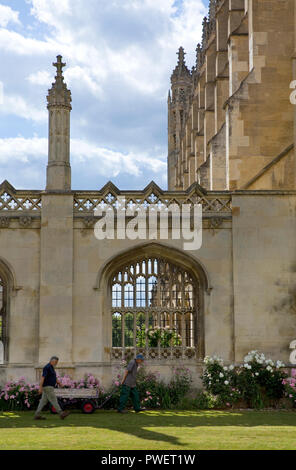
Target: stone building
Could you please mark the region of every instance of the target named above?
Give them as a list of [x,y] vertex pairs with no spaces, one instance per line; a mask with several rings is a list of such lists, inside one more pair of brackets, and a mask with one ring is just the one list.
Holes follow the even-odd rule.
[[295,111],[289,100],[291,83],[295,78],[295,0],[210,0],[209,18],[204,18],[203,25],[202,43],[196,46],[196,65],[190,71],[185,64],[183,47],[179,51],[179,60],[171,78],[172,92],[168,99],[169,127],[169,145],[168,172],[169,188],[179,190],[186,189],[196,181],[208,190],[232,190],[295,189],[294,126]]
[[[5,180],[0,186],[0,382],[22,376],[36,381],[41,368],[52,354],[60,356],[59,370],[77,377],[91,371],[107,385],[122,358],[133,356],[136,351],[144,351],[149,367],[169,376],[173,364],[187,364],[198,382],[204,355],[218,354],[228,362],[239,362],[249,350],[257,349],[274,358],[289,361],[289,343],[296,337],[296,209],[294,131],[295,108],[290,101],[291,84],[296,78],[295,56],[296,20],[293,0],[222,0],[210,3],[209,17],[204,19],[202,44],[197,46],[197,64],[191,71],[186,67],[183,48],[179,49],[178,64],[172,75],[172,92],[169,98],[169,149],[168,160],[169,190],[161,190],[153,181],[142,190],[120,190],[109,181],[101,190],[71,190],[70,136],[71,93],[64,82],[62,57],[58,56],[56,64],[57,74],[47,97],[49,116],[49,146],[46,189],[18,190]],[[94,231],[104,218],[103,211],[107,206],[116,212],[124,198],[126,207],[141,208],[144,221],[151,206],[167,209],[172,204],[202,205],[202,246],[197,250],[184,250],[183,240],[172,237],[173,218],[169,218],[170,224],[169,236],[161,238],[159,227],[151,238],[136,238],[128,238],[119,235],[99,240]],[[118,215],[114,222],[118,230],[120,222]]]

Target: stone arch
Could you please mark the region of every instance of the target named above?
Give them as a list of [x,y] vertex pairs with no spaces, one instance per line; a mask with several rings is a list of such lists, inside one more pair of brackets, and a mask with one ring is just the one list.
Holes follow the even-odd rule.
[[188,271],[197,281],[199,287],[198,298],[199,301],[198,322],[196,326],[197,336],[197,355],[198,361],[204,357],[204,323],[205,301],[205,296],[210,294],[212,288],[208,274],[202,263],[182,250],[178,249],[162,243],[151,242],[147,242],[132,248],[126,249],[118,253],[109,259],[100,269],[98,273],[94,289],[99,291],[104,300],[102,309],[107,316],[111,306],[111,281],[113,276],[120,267],[126,263],[146,257],[152,257],[163,258]]

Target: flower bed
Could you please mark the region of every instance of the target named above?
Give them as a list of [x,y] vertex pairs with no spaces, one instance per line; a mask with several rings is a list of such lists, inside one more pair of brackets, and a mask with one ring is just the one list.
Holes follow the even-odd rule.
[[8,382],[0,392],[0,410],[6,411],[15,410],[24,410],[33,408],[36,408],[40,398],[39,393],[38,395],[39,385],[35,384],[26,383],[25,378],[21,377],[18,381],[12,381]]
[[[171,378],[167,384],[162,380],[159,373],[149,371],[145,366],[141,366],[138,371],[137,383],[143,407],[169,409],[173,408],[196,409],[264,408],[269,407],[279,407],[284,398],[290,402],[290,406],[296,407],[296,369],[292,369],[292,377],[289,377],[284,368],[284,364],[279,361],[273,361],[257,351],[251,351],[244,359],[243,365],[225,365],[222,359],[216,356],[205,358],[202,379],[204,390],[196,394],[192,389],[192,378],[190,370],[184,367],[173,367]],[[18,382],[8,382],[0,392],[0,410],[23,410],[36,408],[40,397],[38,393],[39,384],[28,384],[22,376]],[[117,409],[120,393],[120,386],[126,362],[122,361],[117,370],[111,389],[104,390],[99,381],[91,374],[87,374],[83,379],[73,380],[67,375],[58,378],[63,388],[83,388],[98,389],[99,406],[110,396],[110,400],[103,407]],[[188,392],[195,394],[188,398]]]
[[[143,407],[152,408],[171,408],[177,405],[190,389],[192,380],[190,371],[186,368],[174,368],[172,372],[172,377],[168,384],[164,383],[160,378],[160,374],[150,372],[143,366],[139,368],[137,384],[140,394]],[[8,382],[0,393],[0,410],[4,411],[11,410],[19,410],[34,409],[37,407],[40,397],[38,394],[39,384],[27,384],[23,377],[17,382]],[[120,392],[120,385],[124,369],[126,368],[126,363],[124,360],[118,369],[116,377],[113,381],[111,388],[105,391],[98,380],[92,374],[87,374],[83,379],[77,380],[73,380],[67,375],[58,377],[62,388],[73,389],[86,388],[93,389],[97,389],[99,393],[98,401],[100,406],[107,398],[111,399],[106,403],[105,408],[112,408],[116,409],[118,407]],[[71,400],[67,400],[68,405],[76,406],[76,399]]]

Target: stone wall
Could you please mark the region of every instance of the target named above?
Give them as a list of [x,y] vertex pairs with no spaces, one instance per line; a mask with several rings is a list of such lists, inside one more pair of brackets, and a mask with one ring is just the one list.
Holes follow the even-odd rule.
[[[200,312],[204,333],[204,354],[222,356],[226,362],[240,361],[249,350],[258,349],[275,358],[287,362],[289,358],[289,342],[295,338],[296,272],[295,267],[296,193],[292,191],[262,191],[210,192],[203,196],[197,188],[191,193],[178,193],[179,198],[203,201],[203,245],[197,252],[183,252],[183,240],[97,240],[94,235],[94,219],[89,210],[80,210],[87,201],[99,201],[110,193],[111,185],[102,192],[61,195],[43,194],[41,214],[27,226],[20,227],[18,213],[5,211],[5,216],[10,218],[9,226],[0,228],[0,261],[12,274],[8,320],[9,330],[9,347],[8,362],[0,368],[0,381],[23,376],[35,381],[40,375],[40,369],[52,353],[60,357],[59,371],[79,377],[86,372],[94,372],[106,385],[110,383],[116,367],[116,361],[111,360],[111,327],[109,275],[124,256],[131,257],[138,253],[156,253],[181,263],[186,262],[186,267],[200,266],[206,280]],[[160,370],[168,379],[173,364],[171,360],[148,360],[148,367]],[[200,386],[201,361],[193,359],[178,361],[192,369],[196,384]],[[150,188],[146,191],[135,193],[129,192],[129,196],[147,200],[152,193]],[[174,196],[174,192],[162,192],[156,196],[163,201]]]

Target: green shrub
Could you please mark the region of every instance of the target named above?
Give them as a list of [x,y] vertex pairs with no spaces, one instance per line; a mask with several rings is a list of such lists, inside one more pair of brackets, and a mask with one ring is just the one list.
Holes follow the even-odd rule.
[[209,393],[205,391],[200,391],[192,402],[194,408],[201,410],[212,409],[214,408],[216,403],[215,398],[214,396]]
[[232,406],[241,401],[247,406],[253,408],[261,408],[275,404],[284,396],[285,388],[284,380],[287,375],[282,369],[284,365],[279,360],[275,363],[270,359],[266,359],[265,356],[257,351],[251,351],[244,359],[244,363],[239,366],[224,366],[223,360],[217,357],[206,357],[204,361],[205,365],[205,369],[202,378],[203,383],[207,391],[216,397],[216,406]]

